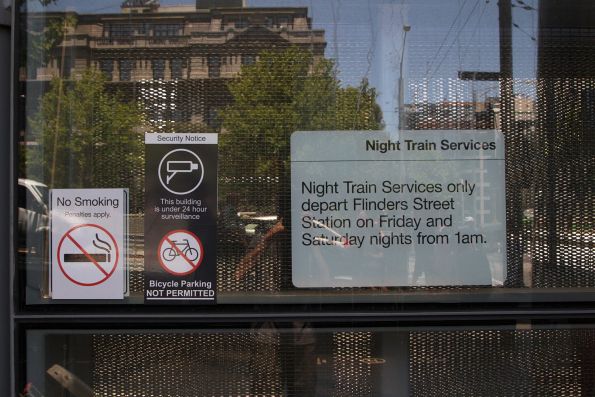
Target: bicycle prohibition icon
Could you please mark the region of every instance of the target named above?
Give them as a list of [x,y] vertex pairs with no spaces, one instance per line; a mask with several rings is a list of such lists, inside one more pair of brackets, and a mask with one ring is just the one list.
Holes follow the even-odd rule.
[[166,234],[161,240],[158,247],[158,257],[161,267],[170,274],[178,276],[183,276],[193,273],[200,265],[204,256],[204,251],[202,243],[198,237],[193,233],[187,230],[175,230]]
[[175,247],[169,247],[163,250],[162,257],[165,261],[170,262],[177,258],[180,255],[184,255],[189,261],[194,262],[199,256],[199,251],[191,246],[189,241],[186,237],[186,239],[182,239],[182,243],[178,240],[170,240],[178,249],[173,248]]

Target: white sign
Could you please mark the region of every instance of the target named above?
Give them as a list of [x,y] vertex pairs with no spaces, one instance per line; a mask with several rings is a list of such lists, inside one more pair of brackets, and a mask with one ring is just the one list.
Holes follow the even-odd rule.
[[128,193],[127,189],[51,189],[50,194],[51,216],[51,299],[122,299],[127,292],[127,246],[126,239],[127,231]]
[[500,285],[506,277],[506,249],[504,161],[504,141],[500,132],[492,131],[406,131],[395,137],[383,132],[295,132],[291,138],[292,206],[292,263],[293,283],[298,287],[365,287],[390,286]]

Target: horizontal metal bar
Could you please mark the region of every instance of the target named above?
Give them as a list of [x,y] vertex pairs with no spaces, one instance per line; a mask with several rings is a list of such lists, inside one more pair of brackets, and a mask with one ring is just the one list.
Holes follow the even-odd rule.
[[429,322],[440,320],[452,322],[469,321],[498,321],[537,320],[578,319],[595,321],[595,308],[591,309],[554,309],[494,310],[472,311],[467,310],[399,312],[361,312],[353,313],[336,311],[332,312],[284,312],[254,313],[246,314],[246,312],[219,313],[130,313],[92,314],[82,314],[78,313],[49,315],[31,314],[16,315],[15,320],[21,322],[48,322],[53,323],[63,320],[72,323],[72,319],[78,322],[84,321],[118,323],[141,323],[145,322],[164,323],[178,322],[183,323],[208,322],[245,322],[260,321],[264,319],[280,321],[303,320],[326,322],[340,322],[344,321],[355,322],[361,321],[380,322],[410,321]]

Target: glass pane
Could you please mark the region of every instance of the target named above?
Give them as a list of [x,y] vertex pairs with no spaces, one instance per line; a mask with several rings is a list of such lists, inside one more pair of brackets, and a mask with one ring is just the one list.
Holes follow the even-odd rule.
[[261,324],[248,329],[167,331],[163,330],[65,331],[32,330],[27,332],[23,380],[18,386],[32,390],[31,395],[59,396],[68,391],[73,395],[157,395],[180,396],[196,395],[289,396],[435,396],[454,395],[471,396],[506,395],[592,395],[594,386],[591,375],[595,364],[591,349],[595,341],[593,328],[537,328],[522,330],[481,327],[465,327],[434,329],[414,328],[313,328],[309,323]]
[[[186,281],[163,263],[188,259],[195,276],[211,265],[208,281],[217,286],[217,303],[486,302],[590,300],[595,292],[593,162],[594,83],[593,2],[577,1],[561,6],[557,1],[470,2],[362,0],[285,1],[267,0],[213,2],[205,0],[176,5],[169,1],[109,1],[96,5],[67,0],[22,2],[20,8],[20,57],[17,125],[19,136],[19,265],[27,304],[66,303],[145,303],[154,266],[171,282]],[[205,169],[217,170],[217,181],[208,193],[217,199],[213,229],[182,246],[169,248],[166,258],[146,241],[166,241],[146,218],[150,156],[145,134],[217,134],[217,154]],[[49,190],[84,189],[89,194],[99,194],[97,189],[119,189],[126,194],[121,236],[89,235],[118,248],[118,255],[75,249],[66,235],[59,236],[50,222]],[[82,284],[103,283],[117,273],[117,300],[86,300],[84,287],[78,301],[53,299],[51,281],[67,257],[73,273],[87,267],[98,274]],[[178,159],[167,165],[168,178],[177,179],[198,170],[196,162]],[[72,246],[69,253],[54,252],[61,237]],[[202,264],[198,250],[202,239],[210,256]],[[350,204],[354,198],[375,202],[365,208]],[[102,268],[107,257],[119,260]],[[193,303],[179,298],[175,304]]]

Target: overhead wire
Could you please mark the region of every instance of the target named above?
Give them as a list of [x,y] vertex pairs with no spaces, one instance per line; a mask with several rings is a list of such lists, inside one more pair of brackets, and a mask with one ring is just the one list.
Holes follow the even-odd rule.
[[465,0],[464,2],[459,9],[458,13],[457,14],[451,24],[443,40],[439,46],[438,50],[434,53],[434,57],[430,60],[426,70],[425,78],[429,74],[432,64],[436,59],[440,53],[450,34],[462,12],[468,0]]
[[[464,62],[466,58],[468,52],[472,41],[476,41],[475,38],[482,20],[483,16],[485,13],[490,2],[489,0],[486,0],[483,8],[477,20],[477,22],[472,33],[468,44],[465,49],[465,52],[463,53],[462,62]],[[480,45],[481,45],[481,40],[482,39],[478,40]]]
[[481,0],[477,0],[474,6],[471,11],[468,15],[463,24],[458,30],[454,40],[453,41],[448,48],[447,51],[444,55],[432,74],[429,78],[431,79],[438,72],[444,61],[445,61],[453,46],[457,41],[460,35],[464,29],[477,8]]

